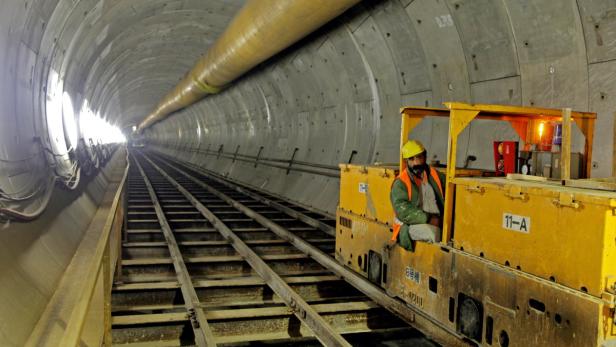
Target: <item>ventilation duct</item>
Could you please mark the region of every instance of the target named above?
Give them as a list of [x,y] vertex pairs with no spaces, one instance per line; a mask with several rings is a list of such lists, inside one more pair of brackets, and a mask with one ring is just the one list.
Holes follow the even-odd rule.
[[193,104],[207,95],[218,93],[222,88],[253,68],[309,34],[356,4],[360,0],[249,0],[234,18],[221,36],[178,85],[159,104],[155,110],[142,121],[138,128],[140,131],[165,118],[172,113]]

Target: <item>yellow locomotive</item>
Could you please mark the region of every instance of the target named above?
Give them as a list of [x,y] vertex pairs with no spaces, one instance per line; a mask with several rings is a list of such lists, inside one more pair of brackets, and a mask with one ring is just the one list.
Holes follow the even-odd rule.
[[489,119],[509,122],[522,141],[529,140],[537,124],[547,122],[562,124],[561,176],[556,180],[532,176],[482,177],[480,172],[456,169],[454,164],[448,166],[441,242],[433,244],[416,242],[413,252],[391,243],[394,214],[389,198],[390,188],[399,171],[407,165],[401,157],[400,165],[380,165],[366,166],[341,164],[340,202],[337,212],[336,259],[386,290],[389,295],[396,297],[431,317],[438,329],[430,329],[429,334],[438,341],[439,335],[451,330],[480,346],[616,346],[615,300],[616,294],[616,184],[613,180],[569,179],[571,128],[575,123],[585,137],[584,158],[581,165],[581,176],[589,177],[595,114],[551,109],[455,103],[446,103],[446,109],[420,108],[402,108],[401,145],[407,141],[410,133],[425,117],[449,117],[449,129],[447,163],[456,163],[457,136],[475,119]]

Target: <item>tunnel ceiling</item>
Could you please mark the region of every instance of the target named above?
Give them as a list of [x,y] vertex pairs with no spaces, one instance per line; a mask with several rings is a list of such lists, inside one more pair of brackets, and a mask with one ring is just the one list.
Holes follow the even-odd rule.
[[[59,73],[64,82],[64,88],[72,95],[75,103],[87,98],[92,109],[116,123],[118,117],[122,117],[120,124],[127,125],[137,122],[168,92],[223,30],[242,4],[240,0],[203,1],[121,0],[109,1],[56,1],[42,0],[38,1],[27,1],[24,5],[10,7],[13,12],[3,23],[10,23],[9,32],[21,31],[21,54],[42,55],[49,67]],[[14,1],[15,5],[24,2]]]
[[[103,14],[100,20],[88,30],[88,35],[81,42],[77,55],[87,57],[81,71],[75,71],[75,79],[77,86],[85,81],[79,81],[80,76],[87,76],[84,89],[94,105],[104,108],[103,113],[111,117],[124,115],[123,124],[137,123],[177,82],[224,29],[232,17],[242,4],[240,0],[224,1],[147,1],[114,1],[103,7]],[[86,43],[94,41],[100,44],[96,47]]]
[[[382,63],[396,70],[400,96],[430,93],[429,103],[438,106],[441,101],[490,101],[490,92],[494,101],[557,107],[566,99],[573,107],[584,110],[588,108],[588,75],[602,73],[589,70],[589,65],[610,61],[615,53],[609,1],[567,0],[563,5],[548,1],[426,0],[365,1],[341,22],[351,29],[355,40],[370,40],[361,44],[361,54],[369,58],[373,50],[382,50]],[[30,87],[34,106],[24,105],[36,113],[51,71],[57,71],[77,110],[85,99],[94,111],[114,122],[120,118],[122,126],[137,123],[150,112],[166,93],[171,90],[218,36],[243,4],[243,0],[133,0],[129,1],[113,0],[2,0],[0,13],[4,72]],[[367,74],[362,66],[347,66],[351,73]],[[341,30],[334,30],[325,44],[333,44]],[[368,61],[373,74],[386,66],[377,67]],[[504,96],[499,89],[505,84],[509,87]],[[375,28],[373,33],[364,32],[367,25]],[[345,47],[335,45],[334,50],[339,54]],[[559,89],[562,84],[573,86]]]

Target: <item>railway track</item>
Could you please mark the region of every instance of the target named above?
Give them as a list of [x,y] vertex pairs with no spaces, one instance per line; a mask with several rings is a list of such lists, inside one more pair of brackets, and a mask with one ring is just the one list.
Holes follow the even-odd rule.
[[408,344],[434,346],[431,342],[383,306],[406,317],[412,316],[403,305],[398,305],[364,279],[345,270],[333,258],[335,243],[335,220],[278,198],[243,187],[149,153],[132,152],[126,199],[126,222],[123,237],[121,271],[112,293],[112,336],[115,345],[252,345],[256,343],[341,346],[364,346]]

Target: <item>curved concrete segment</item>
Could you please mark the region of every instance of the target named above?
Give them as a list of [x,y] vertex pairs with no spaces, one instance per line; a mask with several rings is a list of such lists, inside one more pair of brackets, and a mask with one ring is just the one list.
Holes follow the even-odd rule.
[[[443,101],[565,107],[598,113],[593,158],[593,177],[612,176],[616,67],[616,9],[611,1],[579,0],[441,0],[364,0],[341,16],[253,70],[222,91],[176,113],[143,132],[144,139],[149,148],[331,213],[338,202],[337,163],[397,162],[400,130],[399,107],[407,105],[439,107]],[[9,306],[0,306],[0,345],[19,346],[26,341],[39,313],[43,311],[97,204],[99,193],[84,193],[86,184],[77,180],[76,167],[96,166],[95,143],[104,136],[103,126],[119,126],[128,135],[175,86],[223,32],[245,0],[0,0],[0,208],[11,207],[30,214],[45,204],[44,192],[55,190],[48,213],[58,213],[28,224],[0,229],[0,237],[7,252],[0,252],[0,293]],[[458,157],[461,165],[469,154],[478,157],[472,167],[491,168],[491,139],[517,139],[514,131],[507,126],[482,121],[465,130]],[[412,134],[429,148],[430,160],[445,160],[447,123],[427,119]],[[92,189],[104,189],[99,177],[90,183]],[[43,222],[53,218],[57,224],[48,230]],[[573,147],[581,149],[579,133]],[[20,322],[19,328],[3,322]]]

